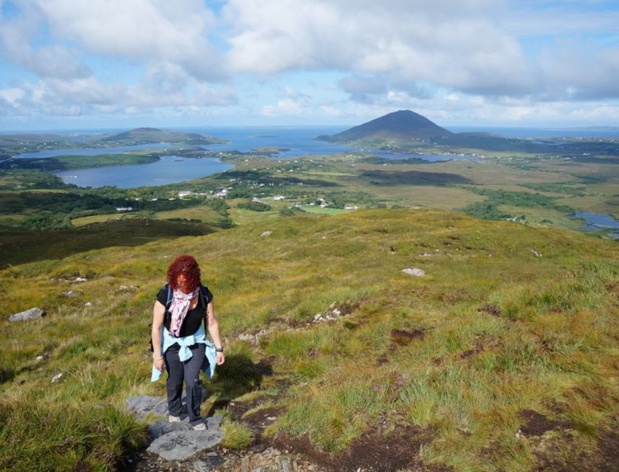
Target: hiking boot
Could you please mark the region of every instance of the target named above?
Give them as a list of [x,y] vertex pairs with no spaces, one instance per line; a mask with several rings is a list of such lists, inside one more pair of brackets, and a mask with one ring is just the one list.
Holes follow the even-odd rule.
[[201,431],[205,431],[207,428],[204,422],[200,422],[192,426],[192,430]]
[[176,416],[170,415],[169,416],[169,422],[172,423],[181,422],[181,418]]

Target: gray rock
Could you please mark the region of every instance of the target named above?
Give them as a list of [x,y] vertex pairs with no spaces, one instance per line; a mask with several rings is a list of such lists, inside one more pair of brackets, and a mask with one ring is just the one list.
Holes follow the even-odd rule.
[[157,416],[167,416],[168,411],[167,406],[167,402],[165,398],[148,396],[149,395],[139,395],[141,396],[132,397],[126,400],[126,406],[127,410],[134,413],[139,420],[144,420],[150,412],[151,413]]
[[31,309],[18,313],[14,314],[9,317],[9,321],[25,321],[35,319],[42,317],[46,315],[45,311],[39,308],[31,308]]
[[211,466],[207,463],[203,461],[197,460],[192,462],[192,465],[195,472],[210,472],[213,470]]
[[174,431],[161,436],[153,441],[147,449],[147,452],[157,454],[161,457],[169,461],[178,461],[185,460],[206,449],[211,448],[219,444],[224,435],[223,431],[215,430],[198,431],[191,430],[187,431]]
[[223,417],[218,415],[204,419],[208,430],[196,431],[191,428],[186,414],[181,415],[181,422],[168,422],[168,413],[166,398],[141,395],[126,399],[126,407],[128,411],[134,413],[139,420],[145,420],[150,416],[157,418],[148,423],[148,430],[153,440],[147,451],[156,454],[169,461],[178,461],[187,459],[197,453],[213,447],[220,443],[224,435],[223,431],[219,430]]
[[219,429],[220,426],[223,418],[223,416],[219,415],[214,415],[216,416],[209,417],[205,420],[206,425],[209,430],[215,430]]
[[191,429],[188,422],[179,422],[171,423],[166,420],[159,420],[148,424],[148,428],[150,435],[152,439],[156,439],[169,433],[179,431],[188,431]]
[[[192,430],[190,425],[186,416],[182,415],[182,422],[177,422],[171,423],[166,420],[159,420],[148,424],[148,429],[152,439],[156,439],[169,433],[181,431],[188,431]],[[220,414],[215,416],[206,418],[204,421],[208,430],[218,430],[219,427],[223,418]]]
[[165,420],[159,420],[148,424],[148,431],[152,439],[156,439],[169,433],[172,433],[176,431],[190,431],[189,423],[187,421],[180,423],[171,423]]
[[423,269],[415,268],[405,268],[407,269],[403,269],[402,272],[409,275],[421,277],[421,276],[425,276],[425,271],[421,270]]

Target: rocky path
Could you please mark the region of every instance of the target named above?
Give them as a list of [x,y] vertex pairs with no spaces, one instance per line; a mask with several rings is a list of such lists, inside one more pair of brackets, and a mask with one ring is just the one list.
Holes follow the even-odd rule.
[[229,451],[220,447],[224,434],[220,427],[222,416],[208,417],[205,422],[207,429],[203,431],[196,431],[191,429],[185,417],[178,423],[168,423],[167,418],[167,404],[165,398],[142,395],[127,399],[126,408],[140,420],[153,419],[147,425],[152,440],[147,448],[129,459],[122,472],[205,472],[210,471],[233,472],[325,472],[321,468],[290,454],[284,453],[274,448],[264,446],[241,452]]

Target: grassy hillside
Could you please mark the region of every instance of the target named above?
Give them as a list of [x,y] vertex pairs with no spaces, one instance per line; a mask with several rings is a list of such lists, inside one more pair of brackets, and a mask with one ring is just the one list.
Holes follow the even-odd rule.
[[114,220],[105,215],[100,215],[101,220],[76,228],[41,231],[33,231],[14,229],[3,229],[0,233],[0,247],[2,251],[0,258],[0,268],[35,261],[54,259],[62,259],[74,253],[114,246],[138,246],[151,241],[176,238],[182,236],[207,234],[217,230],[211,226],[199,222],[137,219],[118,217]]
[[[619,448],[619,319],[618,315],[619,269],[616,243],[571,232],[530,227],[515,223],[481,221],[458,213],[421,209],[417,210],[363,210],[335,216],[299,216],[258,221],[213,234],[153,242],[135,248],[112,247],[13,267],[0,273],[2,333],[0,347],[0,470],[88,470],[113,470],[127,449],[141,445],[146,431],[121,408],[127,397],[138,394],[164,395],[164,383],[150,384],[149,326],[154,296],[174,255],[186,252],[195,255],[202,264],[205,282],[213,292],[228,359],[211,382],[203,413],[223,409],[229,439],[256,435],[251,419],[262,412],[278,419],[262,432],[262,440],[307,453],[315,463],[341,471],[374,466],[376,470],[395,470],[404,464],[414,470],[494,471],[499,470],[612,470]],[[8,315],[36,306],[47,310],[47,317],[32,322],[7,322]],[[353,463],[348,450],[372,450],[373,463]],[[405,274],[406,268],[424,270],[424,277]],[[247,445],[240,440],[228,447]]]

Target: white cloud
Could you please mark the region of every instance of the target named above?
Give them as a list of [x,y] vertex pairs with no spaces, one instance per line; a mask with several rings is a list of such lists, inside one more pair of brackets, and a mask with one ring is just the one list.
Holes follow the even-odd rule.
[[350,70],[367,73],[388,73],[394,76],[414,80],[430,80],[447,87],[464,88],[529,88],[530,84],[523,78],[526,62],[520,46],[515,38],[496,26],[494,19],[495,11],[494,3],[485,1],[443,1],[430,4],[421,1],[351,2],[344,0],[315,1],[295,0],[284,2],[277,0],[231,0],[226,10],[228,20],[232,22],[234,34],[231,38],[230,64],[233,69],[253,73],[276,73],[287,70],[321,69]]
[[[0,105],[20,117],[38,114],[87,116],[93,113],[149,114],[156,109],[181,115],[181,108],[194,115],[206,107],[229,107],[230,113],[276,118],[371,117],[397,109],[429,110],[444,118],[494,116],[508,120],[568,116],[596,119],[604,113],[614,117],[608,102],[619,99],[619,32],[619,9],[612,0],[590,2],[529,0],[268,0],[0,0]],[[292,78],[288,90],[277,85]],[[580,113],[567,111],[569,103]],[[479,107],[475,113],[466,107]]]
[[188,108],[231,105],[237,102],[237,96],[229,86],[215,87],[195,82],[183,83],[183,87],[176,90],[168,83],[141,83],[135,86],[126,86],[120,83],[109,84],[99,82],[94,76],[89,78],[69,80],[49,79],[33,84],[23,84],[19,87],[0,89],[0,106],[4,111],[6,116],[10,115],[16,117],[33,115],[70,116],[87,116],[99,113],[121,113],[134,114],[138,110],[169,107],[184,107]]
[[352,100],[359,102],[367,102],[372,100],[372,97],[383,94],[388,90],[388,82],[384,76],[378,75],[369,76],[365,75],[354,74],[354,75],[344,77],[338,81],[338,85],[347,93],[349,94]]
[[[522,97],[537,96],[545,100],[569,98],[570,91],[578,90],[574,98],[601,97],[619,97],[619,86],[614,85],[617,68],[612,59],[617,57],[615,50],[601,48],[598,43],[584,44],[584,50],[565,60],[568,51],[556,45],[551,45],[549,60],[515,34],[522,31],[528,14],[537,26],[529,29],[529,34],[544,34],[540,27],[550,20],[560,32],[565,31],[559,22],[521,7],[517,20],[510,20],[507,2],[446,0],[429,3],[419,0],[388,0],[381,2],[342,0],[288,0],[231,0],[225,9],[226,17],[232,26],[229,57],[231,69],[247,73],[274,74],[292,70],[338,70],[367,75],[388,74],[391,84],[423,81],[448,89],[473,94]],[[588,31],[612,24],[598,15],[587,13]],[[580,64],[591,62],[592,51],[596,53],[595,60],[599,74],[592,74],[590,68],[581,68]],[[565,7],[560,12],[563,19],[575,17],[578,13]],[[367,100],[369,96],[353,94],[351,98]],[[548,9],[548,15],[556,15],[557,9]],[[340,83],[345,86],[349,80],[345,79]],[[619,19],[617,11],[612,16]]]
[[39,76],[48,77],[67,78],[84,77],[90,75],[91,71],[75,57],[75,52],[66,47],[56,44],[44,45],[36,48],[31,45],[39,39],[44,18],[40,11],[32,5],[26,4],[24,8],[24,15],[9,19],[1,18],[0,37],[0,57],[14,64]]
[[312,100],[311,96],[290,87],[284,87],[285,98],[281,99],[274,105],[267,105],[262,108],[262,114],[268,117],[291,116],[312,116],[312,111],[315,105]]
[[122,0],[34,0],[45,13],[53,34],[59,37],[78,41],[89,51],[112,55],[119,55],[140,58],[181,56],[187,51],[191,51],[204,42],[204,29],[211,20],[209,10],[202,7],[202,2],[191,0],[176,2],[160,0],[133,0],[129,2]]
[[[96,54],[143,64],[163,62],[173,62],[179,64],[188,75],[208,80],[217,80],[225,75],[220,54],[208,41],[209,30],[215,28],[214,14],[199,0],[168,1],[158,0],[20,0],[21,15],[4,21],[7,27],[20,31],[23,37],[27,24],[35,22],[39,28],[45,28],[52,40],[61,44],[78,44],[84,54]],[[73,56],[73,60],[80,60],[77,51]]]

